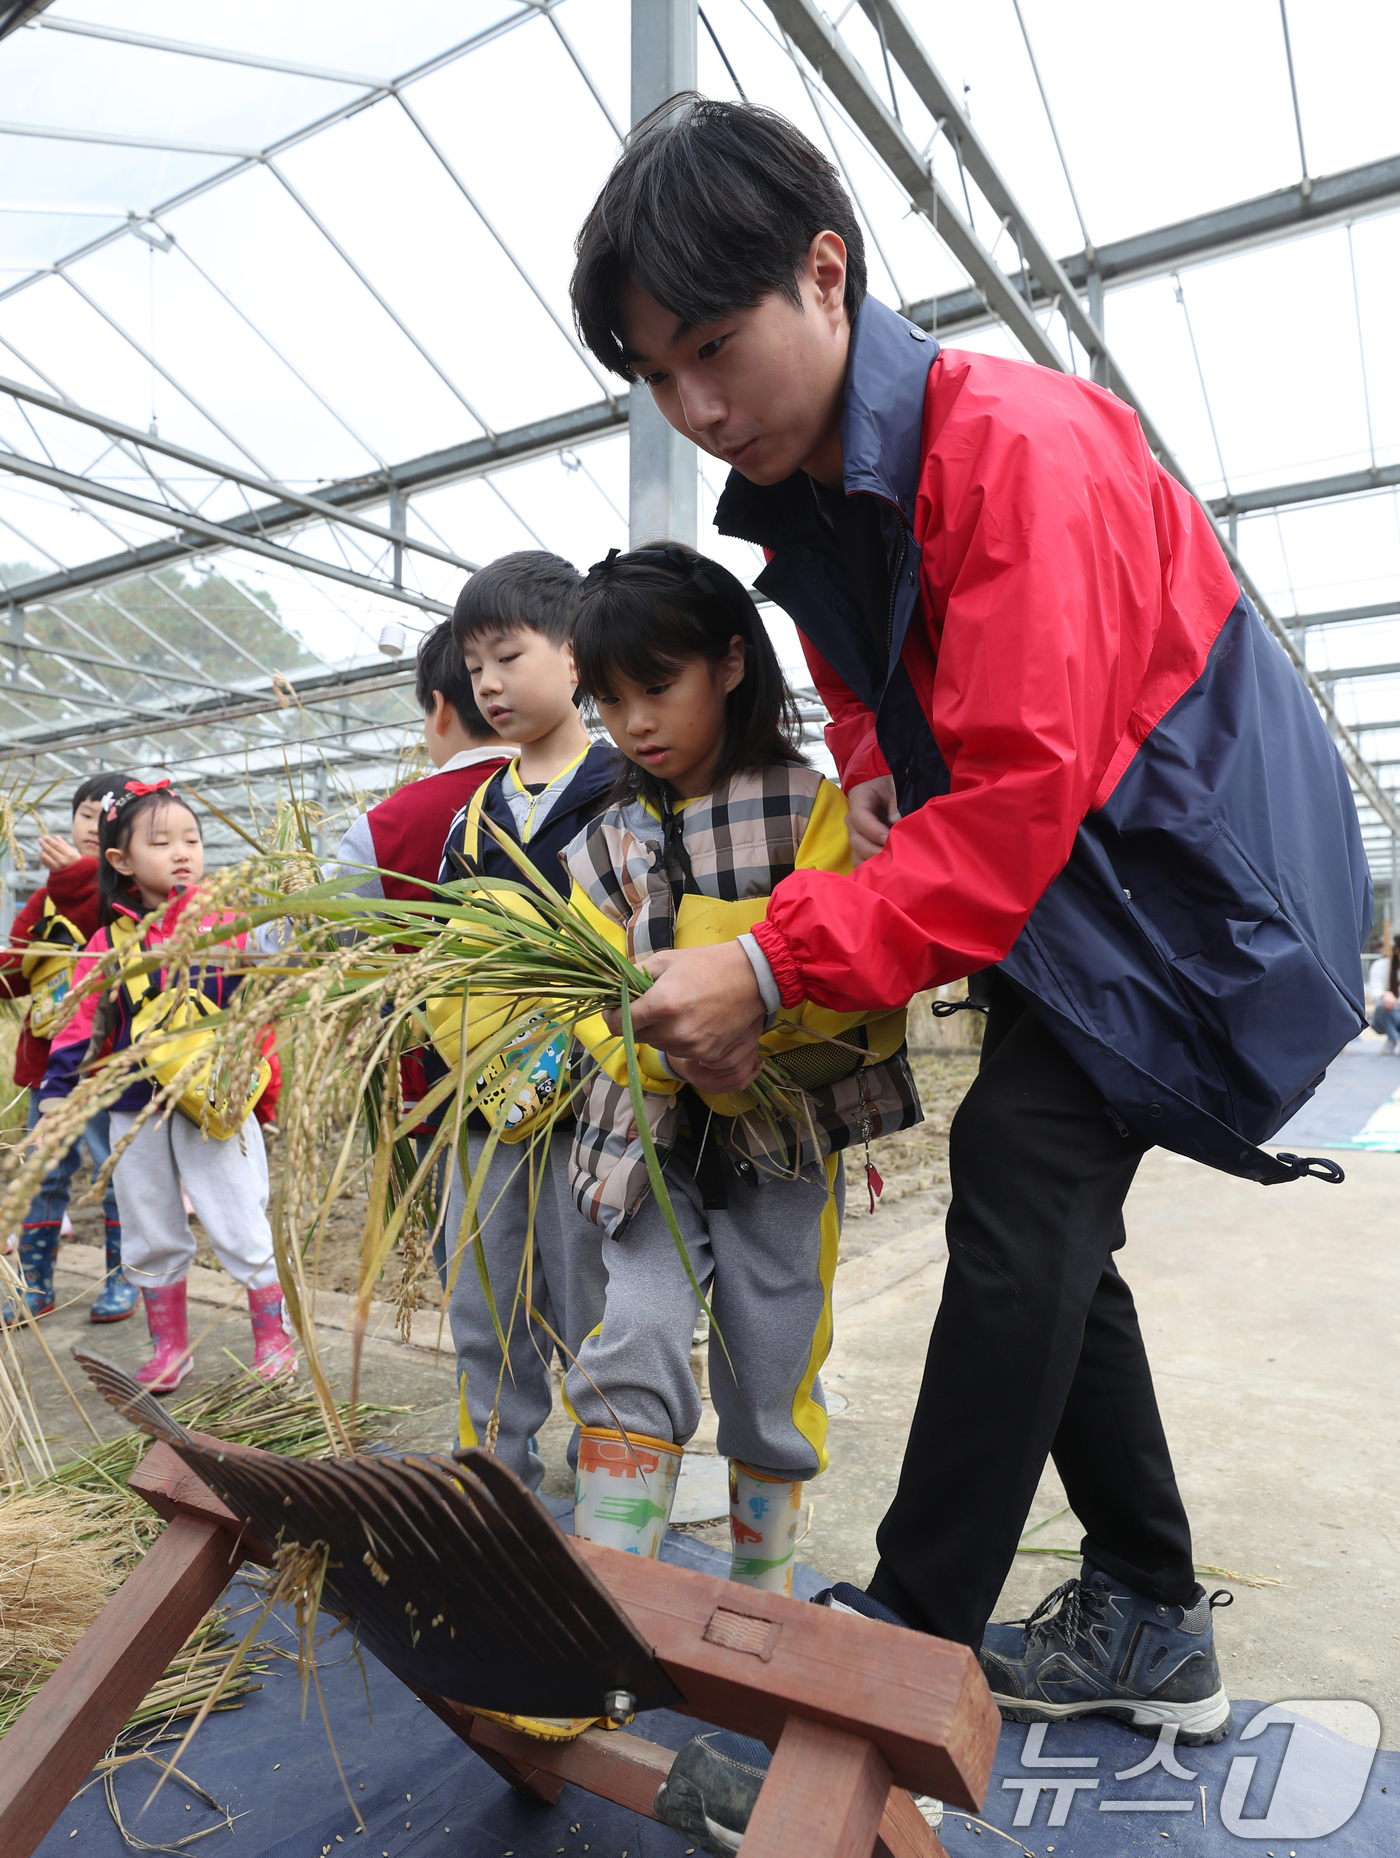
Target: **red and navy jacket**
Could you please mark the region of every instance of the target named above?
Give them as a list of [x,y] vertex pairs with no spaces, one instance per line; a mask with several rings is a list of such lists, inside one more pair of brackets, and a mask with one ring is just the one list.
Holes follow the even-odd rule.
[[[81,1000],[74,1015],[54,1038],[39,1093],[41,1101],[67,1096],[77,1083],[90,1045],[101,990],[94,989]],[[226,1006],[243,978],[215,966],[191,969],[191,982],[219,1007]],[[192,889],[172,894],[163,917],[147,931],[144,942],[150,952],[169,939],[186,906],[200,894]],[[75,966],[73,985],[75,991],[94,971],[113,946],[108,928],[102,927],[93,935]],[[117,1052],[131,1043],[132,1018],[124,990],[115,990],[116,1024],[104,1051]],[[153,1087],[148,1080],[136,1076],[109,1108],[133,1113],[150,1102]],[[209,914],[201,920],[200,929],[205,931],[233,918]],[[242,949],[250,939],[245,931],[227,936],[227,945]],[[137,913],[117,903],[117,912],[134,922],[141,920]],[[166,970],[159,970],[156,977],[161,988],[167,984]]]
[[[18,913],[11,927],[9,948],[0,951],[0,997],[17,998],[29,993],[29,982],[21,970],[31,934],[42,919],[45,900],[51,898],[58,913],[67,918],[87,940],[98,928],[97,865],[95,858],[81,858],[50,873],[46,884],[34,893]],[[34,1036],[26,1019],[17,1042],[14,1073],[16,1086],[32,1088],[42,1083],[49,1056],[50,1041]]]
[[845,495],[880,499],[891,590],[886,637],[877,639],[804,473],[765,488],[731,473],[715,523],[769,552],[757,585],[793,618],[832,720],[827,738],[847,787],[889,771],[903,812],[883,851],[848,876],[810,870],[783,880],[756,935],[787,1003],[804,997],[843,1012],[904,1003],[913,993],[997,964],[1138,1135],[1248,1179],[1289,1180],[1297,1171],[1257,1149],[1312,1093],[1329,1063],[1365,1023],[1359,951],[1372,923],[1371,884],[1350,787],[1338,753],[1300,677],[1236,583],[1206,513],[1153,458],[1133,410],[1086,380],[982,354],[950,351],[871,298],[853,325],[841,426]]

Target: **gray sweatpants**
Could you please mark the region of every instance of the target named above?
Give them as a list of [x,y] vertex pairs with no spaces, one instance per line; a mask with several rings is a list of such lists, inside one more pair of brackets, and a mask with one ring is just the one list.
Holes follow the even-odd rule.
[[[240,1132],[223,1141],[205,1139],[198,1127],[177,1112],[165,1120],[148,1120],[115,1165],[113,1180],[121,1219],[123,1275],[140,1289],[165,1287],[185,1278],[197,1247],[183,1205],[181,1182],[221,1264],[237,1282],[251,1289],[269,1287],[278,1277],[267,1211],[270,1184],[262,1128],[250,1113]],[[130,1132],[136,1113],[110,1112],[110,1138],[113,1149]]]
[[[826,1410],[818,1372],[832,1342],[831,1292],[846,1190],[840,1156],[833,1156],[794,1179],[728,1172],[728,1209],[706,1211],[685,1167],[668,1166],[667,1183],[695,1277],[705,1290],[715,1319],[709,1342],[709,1388],[719,1421],[717,1450],[758,1472],[783,1479],[805,1479],[826,1468]],[[691,1339],[699,1306],[659,1207],[649,1197],[621,1238],[602,1243],[608,1278],[602,1330],[586,1340],[564,1382],[569,1401],[583,1425],[622,1428],[664,1441],[687,1442],[699,1425],[702,1404],[690,1366]]]
[[[551,1412],[553,1340],[526,1312],[521,1267],[528,1221],[528,1145],[499,1144],[495,1149],[477,1205],[481,1244],[500,1321],[509,1338],[509,1367],[502,1378],[502,1354],[471,1247],[462,1250],[448,1309],[456,1353],[462,1445],[483,1442],[500,1381],[499,1421],[495,1453],[533,1491],[544,1476],[544,1462],[527,1446]],[[602,1320],[606,1281],[599,1228],[578,1212],[568,1186],[568,1163],[573,1125],[555,1131],[544,1166],[538,1170],[530,1296],[534,1306],[575,1356],[589,1331]],[[453,1258],[466,1201],[466,1188],[454,1160],[445,1223],[448,1263]],[[469,1131],[469,1155],[474,1171],[487,1139],[485,1131]],[[510,1318],[518,1281],[523,1297]]]

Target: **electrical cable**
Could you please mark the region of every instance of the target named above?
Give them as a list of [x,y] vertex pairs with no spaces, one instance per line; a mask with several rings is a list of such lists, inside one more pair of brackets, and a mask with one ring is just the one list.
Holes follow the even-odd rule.
[[748,102],[748,96],[710,21],[703,8],[697,6],[697,13],[741,99]]
[[1092,252],[1094,248],[1080,205],[1062,145],[1019,0],[1012,0],[1020,28],[1062,169],[1084,240],[1086,253]]
[[1172,277],[1176,301],[1182,308],[1200,386],[1220,469],[1221,479],[1227,495],[1230,494],[1230,487],[1199,354],[1190,315],[1179,274],[1173,272]]

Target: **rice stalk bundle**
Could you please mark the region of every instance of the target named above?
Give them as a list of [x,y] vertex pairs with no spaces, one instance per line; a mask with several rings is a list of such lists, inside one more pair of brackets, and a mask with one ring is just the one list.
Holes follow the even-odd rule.
[[[133,1429],[64,1464],[32,1490],[0,1503],[0,1737],[89,1625],[165,1524],[126,1484],[149,1441]],[[317,1398],[295,1386],[240,1374],[211,1386],[170,1409],[186,1425],[230,1441],[298,1458],[327,1456],[330,1448]],[[223,1613],[205,1619],[130,1719],[127,1729],[196,1714],[211,1698],[230,1661]],[[360,1446],[372,1443],[376,1425],[393,1409],[360,1407],[358,1417]],[[236,1689],[245,1688],[250,1676],[245,1654]],[[349,1410],[340,1409],[341,1425],[349,1428]]]
[[[363,1168],[368,1174],[368,1203],[355,1296],[351,1412],[375,1287],[396,1245],[406,1267],[398,1291],[400,1327],[407,1332],[433,1237],[446,1215],[434,1187],[441,1160],[454,1156],[466,1189],[466,1208],[449,1267],[448,1293],[469,1250],[506,1359],[507,1329],[528,1297],[532,1233],[522,1235],[522,1273],[503,1314],[475,1236],[491,1208],[479,1205],[482,1181],[506,1129],[512,1099],[539,1054],[557,1039],[576,1052],[580,1025],[612,1011],[651,1187],[694,1292],[708,1310],[685,1249],[647,1120],[631,1008],[651,978],[566,906],[509,840],[500,841],[520,870],[520,882],[459,880],[437,887],[426,902],[354,896],[363,874],[320,884],[305,817],[284,807],[269,835],[276,846],[212,877],[147,966],[163,966],[176,1007],[204,964],[219,962],[245,975],[226,1010],[204,1020],[230,1100],[246,1088],[260,1061],[258,1035],[275,1025],[285,1078],[278,1116],[283,1164],[272,1211],[279,1277],[328,1430],[348,1452],[351,1434],[340,1422],[317,1344],[314,1307],[320,1254],[333,1204]],[[13,1165],[0,1219],[15,1221],[48,1168],[77,1139],[88,1118],[148,1067],[153,1042],[140,1039],[94,1067],[40,1125],[31,1157]],[[401,1100],[399,1055],[429,1043],[428,1000],[460,1004],[460,1052],[455,1068],[411,1108]],[[772,1059],[736,1108],[790,1133],[793,1151],[810,1125],[805,1097]],[[566,1066],[556,1096],[518,1149],[517,1165],[537,1177],[557,1123],[584,1087]],[[151,1118],[168,1116],[205,1053],[155,1090],[126,1140]],[[276,948],[240,954],[227,944],[230,934],[276,924]],[[495,1004],[489,1036],[469,1041],[468,999],[485,995]],[[474,1175],[465,1137],[473,1113],[485,1115],[489,1132]],[[443,1120],[420,1159],[410,1135],[436,1110]],[[111,987],[116,964],[84,986]],[[223,926],[201,932],[200,919],[222,916]]]

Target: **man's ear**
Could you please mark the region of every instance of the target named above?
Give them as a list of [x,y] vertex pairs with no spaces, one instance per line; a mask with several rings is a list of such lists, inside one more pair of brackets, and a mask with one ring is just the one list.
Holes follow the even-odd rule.
[[809,248],[806,265],[807,277],[819,308],[834,320],[844,316],[844,306],[847,257],[845,244],[838,234],[826,229],[815,236]]

